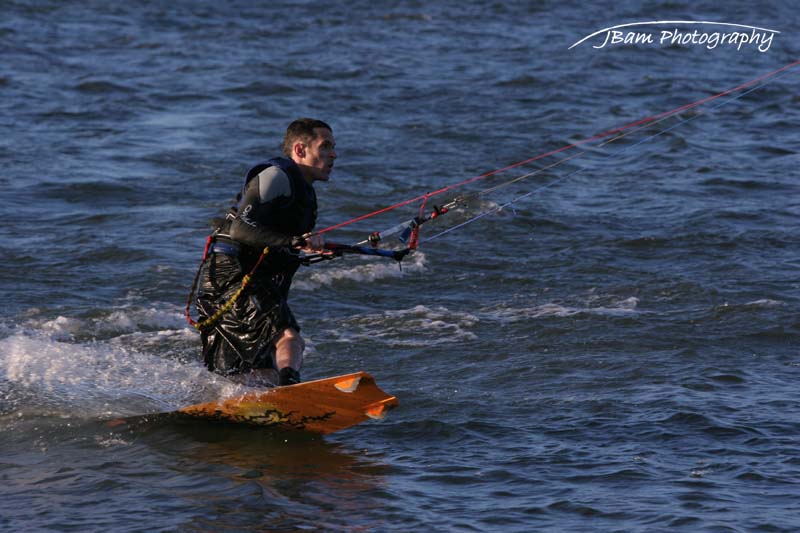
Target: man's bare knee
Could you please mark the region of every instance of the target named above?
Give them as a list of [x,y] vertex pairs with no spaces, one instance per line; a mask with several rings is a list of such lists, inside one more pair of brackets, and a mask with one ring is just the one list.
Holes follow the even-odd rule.
[[276,343],[276,347],[283,345],[290,347],[300,352],[304,350],[305,346],[305,342],[297,331],[293,328],[288,328],[283,331],[281,338]]

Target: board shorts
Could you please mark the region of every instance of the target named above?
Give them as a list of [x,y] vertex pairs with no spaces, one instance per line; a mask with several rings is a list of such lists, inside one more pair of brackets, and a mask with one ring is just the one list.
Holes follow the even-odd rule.
[[[293,328],[299,332],[300,328],[288,304],[288,289],[297,267],[276,271],[267,264],[262,264],[252,278],[250,283],[218,321],[201,331],[204,364],[209,370],[225,375],[245,373],[255,369],[274,368],[275,343],[286,328]],[[230,300],[240,288],[248,264],[239,257],[218,253],[211,253],[204,264],[196,304],[200,322],[211,317]]]

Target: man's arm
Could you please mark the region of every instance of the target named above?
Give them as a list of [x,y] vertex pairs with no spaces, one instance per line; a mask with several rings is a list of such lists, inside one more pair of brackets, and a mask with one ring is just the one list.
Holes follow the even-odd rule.
[[251,180],[245,189],[236,218],[232,222],[230,230],[231,238],[241,243],[257,248],[262,248],[266,246],[290,246],[294,236],[272,230],[260,224],[257,220],[278,203],[287,201],[291,196],[291,187],[289,179],[283,170],[278,167],[272,166],[261,172],[256,178]]

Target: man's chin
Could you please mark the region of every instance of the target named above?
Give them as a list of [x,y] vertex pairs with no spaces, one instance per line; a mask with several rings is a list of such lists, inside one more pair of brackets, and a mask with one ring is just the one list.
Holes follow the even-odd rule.
[[326,168],[322,169],[315,167],[300,165],[302,173],[306,180],[311,180],[308,182],[319,181],[329,181],[332,169]]

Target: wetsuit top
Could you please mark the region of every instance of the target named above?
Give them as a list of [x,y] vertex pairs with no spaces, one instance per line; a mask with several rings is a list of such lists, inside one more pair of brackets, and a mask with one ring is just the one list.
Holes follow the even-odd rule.
[[234,217],[227,232],[231,239],[239,243],[260,251],[265,246],[278,247],[289,246],[294,236],[300,236],[313,230],[317,214],[317,201],[314,189],[303,177],[300,169],[293,160],[285,158],[274,158],[251,169],[248,173]]

